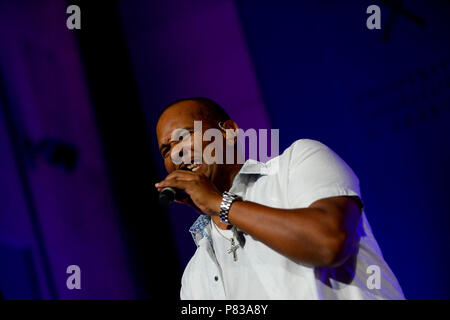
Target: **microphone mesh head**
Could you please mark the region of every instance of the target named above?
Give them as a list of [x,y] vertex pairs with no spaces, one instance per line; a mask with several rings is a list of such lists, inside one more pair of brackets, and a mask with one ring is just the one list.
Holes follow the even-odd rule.
[[159,202],[164,205],[168,205],[172,203],[175,199],[175,193],[173,190],[169,189],[163,189],[159,194]]

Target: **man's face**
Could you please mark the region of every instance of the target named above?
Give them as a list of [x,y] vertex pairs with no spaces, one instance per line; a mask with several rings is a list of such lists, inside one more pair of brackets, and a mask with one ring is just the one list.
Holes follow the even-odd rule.
[[[156,130],[159,148],[161,154],[164,160],[164,164],[168,173],[178,169],[182,169],[189,170],[204,174],[208,179],[212,180],[217,172],[219,164],[207,164],[203,156],[203,149],[211,142],[206,142],[202,139],[204,131],[210,128],[217,128],[217,124],[211,124],[206,121],[201,105],[194,101],[184,101],[172,106],[162,114],[157,124]],[[185,163],[175,164],[171,156],[173,151],[184,150],[176,145],[183,143],[183,148],[190,150],[190,154],[186,157],[191,158]],[[202,131],[198,136],[201,140],[201,150],[195,150],[202,153],[194,155],[194,121],[202,121]],[[188,132],[189,137],[184,137],[172,142],[173,134],[179,132],[181,128]],[[189,163],[194,164],[194,157],[202,159],[202,163],[194,166],[188,166]]]

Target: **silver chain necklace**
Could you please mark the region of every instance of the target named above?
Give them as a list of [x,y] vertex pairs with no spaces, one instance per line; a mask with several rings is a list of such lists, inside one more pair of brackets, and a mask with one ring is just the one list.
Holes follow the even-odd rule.
[[232,253],[234,261],[237,261],[237,255],[236,251],[240,246],[240,245],[235,243],[235,239],[234,238],[236,234],[236,230],[235,226],[232,227],[233,237],[230,239],[225,236],[220,232],[218,227],[216,226],[215,222],[211,220],[211,222],[214,226],[217,231],[222,237],[231,242],[231,246],[229,250],[227,250],[228,255],[229,254]]

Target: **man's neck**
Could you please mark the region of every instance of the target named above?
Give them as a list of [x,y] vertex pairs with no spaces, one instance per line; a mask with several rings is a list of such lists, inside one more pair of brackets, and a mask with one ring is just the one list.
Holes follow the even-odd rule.
[[232,186],[235,177],[240,170],[242,168],[243,164],[224,164],[214,182],[215,186],[222,192],[230,190]]

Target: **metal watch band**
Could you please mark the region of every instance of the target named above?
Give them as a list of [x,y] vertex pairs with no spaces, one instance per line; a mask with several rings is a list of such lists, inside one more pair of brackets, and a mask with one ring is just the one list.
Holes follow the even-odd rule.
[[219,215],[221,222],[225,223],[226,224],[231,225],[231,224],[228,219],[228,215],[231,205],[235,200],[239,199],[239,196],[235,194],[225,191],[223,194],[222,202],[221,202]]

